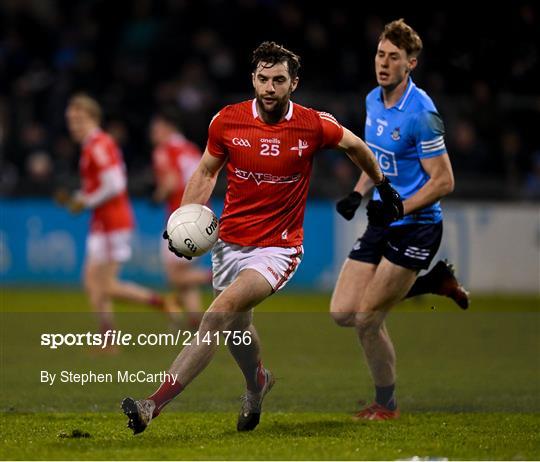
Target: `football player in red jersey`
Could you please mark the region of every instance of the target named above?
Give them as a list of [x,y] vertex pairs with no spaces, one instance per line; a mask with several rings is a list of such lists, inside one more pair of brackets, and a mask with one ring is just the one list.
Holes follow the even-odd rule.
[[218,346],[219,332],[227,331],[239,332],[243,342],[226,342],[230,351],[244,374],[247,387],[237,425],[239,431],[253,430],[259,422],[263,398],[275,382],[272,373],[262,365],[259,340],[252,322],[252,310],[257,304],[284,286],[294,274],[302,258],[303,220],[313,157],[319,149],[335,147],[345,151],[357,166],[367,173],[379,190],[388,215],[396,219],[402,217],[402,204],[399,196],[382,173],[373,154],[361,139],[339,124],[332,115],[301,106],[291,101],[291,95],[298,85],[299,56],[273,42],[264,42],[254,51],[252,81],[255,92],[255,99],[224,107],[211,121],[207,146],[197,169],[187,185],[181,204],[206,203],[212,193],[219,172],[225,165],[228,184],[220,225],[220,238],[212,250],[213,281],[216,297],[203,317],[198,333],[200,339],[209,338],[210,342],[194,341],[183,349],[170,367],[171,379],[164,381],[155,393],[143,400],[124,399],[122,407],[129,420],[128,425],[136,433],[143,431],[151,420],[209,364]]
[[127,193],[127,178],[121,152],[112,138],[100,129],[101,109],[97,101],[84,94],[77,94],[70,99],[66,112],[67,125],[73,139],[82,145],[79,168],[82,182],[82,189],[72,197],[64,193],[57,194],[57,200],[75,214],[85,209],[92,209],[90,231],[87,238],[84,268],[84,286],[89,298],[91,306],[98,316],[102,333],[113,329],[112,299],[116,297],[154,306],[166,312],[171,320],[175,320],[178,314],[174,304],[153,291],[131,282],[120,281],[118,277],[121,264],[131,257],[131,241],[134,225],[133,213]]
[[[164,107],[157,112],[152,119],[150,127],[150,135],[154,148],[152,157],[156,182],[156,188],[153,195],[154,202],[167,202],[167,217],[179,207],[187,182],[196,169],[201,159],[201,152],[197,145],[188,140],[181,132],[179,128],[180,121],[178,111],[172,107]],[[181,307],[186,311],[188,324],[191,329],[196,329],[202,316],[200,285],[211,283],[211,273],[206,270],[194,267],[189,261],[175,257],[168,249],[165,241],[160,241],[163,243],[162,250],[162,257],[168,281],[176,290]]]

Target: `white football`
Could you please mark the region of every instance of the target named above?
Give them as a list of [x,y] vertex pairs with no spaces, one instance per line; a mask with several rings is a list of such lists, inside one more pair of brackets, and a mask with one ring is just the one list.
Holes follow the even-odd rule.
[[210,250],[214,245],[218,239],[219,227],[219,222],[217,217],[210,208],[200,204],[189,204],[180,207],[171,214],[167,223],[167,232],[174,248],[186,256],[201,256]]

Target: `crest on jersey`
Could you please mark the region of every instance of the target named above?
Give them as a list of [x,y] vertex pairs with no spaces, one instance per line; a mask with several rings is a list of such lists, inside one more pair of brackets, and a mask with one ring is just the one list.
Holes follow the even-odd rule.
[[308,148],[309,147],[309,143],[308,145],[307,141],[299,139],[298,141],[298,145],[290,148],[291,151],[298,151],[299,158],[300,157],[302,157],[302,152]]
[[401,140],[400,139],[400,128],[398,127],[394,129],[391,134],[391,138],[395,141]]

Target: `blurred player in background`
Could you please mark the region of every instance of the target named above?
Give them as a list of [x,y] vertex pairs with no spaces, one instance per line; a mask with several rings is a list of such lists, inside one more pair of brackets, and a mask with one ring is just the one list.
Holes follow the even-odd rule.
[[86,243],[86,253],[84,267],[84,286],[89,298],[91,306],[99,318],[101,331],[105,332],[114,328],[112,305],[112,298],[124,299],[153,306],[167,313],[171,321],[175,321],[179,311],[173,302],[151,290],[136,284],[119,280],[120,265],[131,257],[131,242],[134,226],[134,219],[131,205],[127,193],[127,181],[125,168],[121,152],[112,138],[100,129],[101,117],[101,109],[97,101],[84,94],[77,94],[70,99],[66,112],[67,125],[74,141],[81,144],[82,148],[79,166],[83,189],[72,196],[63,191],[57,192],[56,199],[74,213],[78,213],[86,209],[92,209],[90,228]]
[[[197,146],[188,140],[180,131],[179,127],[180,123],[178,111],[173,107],[163,107],[152,119],[150,129],[151,140],[154,146],[153,161],[156,183],[156,188],[152,197],[155,202],[167,202],[166,218],[179,207],[187,183],[199,164],[202,154]],[[196,329],[202,316],[201,307],[201,296],[200,285],[211,283],[211,272],[194,267],[188,260],[178,258],[168,250],[166,241],[162,240],[162,256],[168,281],[176,289],[179,303],[186,313],[188,324],[191,329]]]
[[270,371],[262,366],[259,337],[252,323],[252,309],[266,298],[284,287],[294,274],[303,256],[303,220],[313,159],[316,152],[325,147],[336,147],[346,151],[356,165],[364,170],[380,192],[386,216],[396,219],[402,217],[402,203],[400,198],[381,171],[373,154],[361,139],[339,124],[332,115],[295,104],[289,98],[298,85],[299,56],[273,42],[264,42],[254,51],[252,81],[255,92],[255,99],[224,107],[211,121],[207,146],[199,166],[187,185],[181,204],[205,204],[213,191],[219,171],[226,165],[228,187],[220,227],[220,238],[213,249],[213,285],[217,296],[204,315],[198,332],[200,340],[209,336],[212,342],[194,341],[183,349],[168,370],[179,378],[164,381],[155,393],[143,400],[124,399],[122,407],[129,420],[128,425],[136,433],[142,432],[153,418],[208,365],[215,353],[218,344],[215,335],[226,330],[237,332],[244,340],[235,345],[231,340],[226,343],[244,375],[247,389],[237,423],[238,431],[253,430],[259,422],[263,398],[273,385],[274,379]]
[[[357,414],[360,419],[379,420],[398,418],[399,412],[394,392],[396,375],[394,348],[384,322],[389,310],[405,297],[431,293],[449,296],[465,310],[468,306],[468,294],[455,279],[452,268],[445,262],[439,261],[430,273],[417,279],[418,271],[428,268],[440,245],[442,234],[442,213],[439,199],[452,192],[454,185],[453,171],[444,141],[444,125],[432,101],[424,91],[416,87],[410,76],[422,47],[421,38],[402,19],[388,23],[380,37],[375,59],[375,69],[378,86],[366,97],[366,142],[375,153],[383,173],[390,178],[404,201],[404,217],[396,221],[388,216],[377,192],[367,206],[368,226],[364,234],[353,247],[343,266],[331,300],[331,315],[340,326],[355,327],[375,384],[376,394],[375,402]],[[373,186],[372,179],[364,172],[350,195],[337,203],[337,211],[348,220],[352,218],[362,199]]]

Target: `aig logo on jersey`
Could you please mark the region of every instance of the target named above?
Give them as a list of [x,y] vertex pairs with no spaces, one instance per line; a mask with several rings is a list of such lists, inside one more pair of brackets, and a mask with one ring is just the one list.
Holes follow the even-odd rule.
[[232,139],[232,141],[233,145],[238,146],[247,147],[251,147],[251,146],[250,142],[246,139],[240,138],[236,138],[236,137]]
[[369,142],[365,143],[370,147],[378,161],[380,167],[384,174],[388,176],[398,176],[398,170],[395,152],[384,149],[377,145]]

